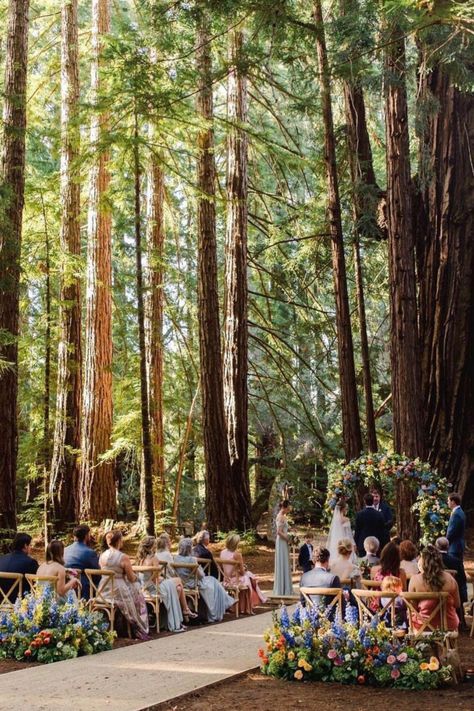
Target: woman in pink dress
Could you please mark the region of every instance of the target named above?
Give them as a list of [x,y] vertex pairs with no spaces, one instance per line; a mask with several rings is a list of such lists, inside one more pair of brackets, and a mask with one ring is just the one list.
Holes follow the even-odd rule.
[[[459,625],[459,618],[456,611],[461,605],[459,590],[456,580],[444,570],[443,562],[440,553],[434,545],[428,545],[421,553],[418,563],[421,572],[410,579],[409,592],[448,592],[448,597],[446,601],[446,618],[448,630],[453,631],[457,630]],[[418,619],[413,619],[414,627],[421,627],[424,620],[429,619],[431,614],[438,603],[437,600],[420,600],[417,604],[418,611],[417,615]],[[432,627],[441,628],[441,621],[438,615],[429,622]]]
[[239,596],[239,611],[245,614],[253,614],[253,608],[260,603],[265,603],[266,599],[259,588],[255,575],[246,569],[241,552],[237,550],[240,542],[240,536],[234,533],[228,536],[225,543],[225,547],[220,556],[223,560],[235,561],[238,565],[223,565],[225,577],[224,586],[227,584],[234,585],[247,586],[247,590],[244,589]]

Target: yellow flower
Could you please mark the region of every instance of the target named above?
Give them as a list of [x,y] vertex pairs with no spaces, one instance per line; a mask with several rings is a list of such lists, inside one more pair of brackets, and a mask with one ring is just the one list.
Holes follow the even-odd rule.
[[439,668],[439,662],[437,658],[433,656],[430,659],[429,665],[429,669],[432,671],[437,671]]
[[310,672],[312,669],[312,665],[308,663],[307,662],[304,666],[304,670],[307,672]]
[[303,672],[301,670],[297,670],[294,674],[294,678],[299,680],[303,678]]
[[295,659],[295,653],[292,651],[288,652],[288,656],[287,654],[289,660],[292,661]]
[[429,670],[429,664],[425,662],[423,662],[420,664],[420,668],[422,671]]
[[298,663],[298,667],[303,667],[307,664],[306,660],[303,659],[299,659]]

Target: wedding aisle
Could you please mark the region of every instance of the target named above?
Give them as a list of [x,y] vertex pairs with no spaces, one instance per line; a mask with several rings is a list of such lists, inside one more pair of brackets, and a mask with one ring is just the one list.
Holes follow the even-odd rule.
[[257,651],[261,643],[263,631],[270,625],[272,612],[194,629],[180,635],[173,635],[95,655],[12,672],[0,676],[0,711],[64,711],[69,708],[79,711],[143,711],[155,705],[254,668],[258,665]]

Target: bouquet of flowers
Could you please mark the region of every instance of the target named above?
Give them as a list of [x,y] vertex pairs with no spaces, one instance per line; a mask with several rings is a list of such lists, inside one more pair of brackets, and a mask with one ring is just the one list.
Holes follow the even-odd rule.
[[82,600],[78,602],[71,591],[64,600],[57,600],[52,590],[47,586],[34,593],[30,593],[17,600],[13,611],[3,611],[0,615],[0,659],[11,658],[49,663],[88,654],[92,654],[111,649],[115,633],[108,631],[106,622],[100,613],[90,613]]
[[262,673],[289,680],[317,680],[411,689],[434,689],[452,678],[451,666],[442,665],[436,657],[432,656],[429,641],[418,642],[394,637],[391,630],[375,616],[371,622],[359,625],[357,608],[347,605],[345,622],[330,620],[326,610],[307,609],[299,605],[290,620],[287,610],[283,606],[279,617],[275,613],[273,626],[264,634],[265,646],[259,652]]

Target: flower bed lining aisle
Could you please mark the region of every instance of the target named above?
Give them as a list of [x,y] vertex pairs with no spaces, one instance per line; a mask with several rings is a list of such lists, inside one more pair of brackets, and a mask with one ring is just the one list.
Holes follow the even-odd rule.
[[291,618],[284,606],[279,615],[275,613],[273,627],[265,633],[266,648],[260,649],[263,673],[278,678],[300,681],[305,680],[359,684],[408,689],[434,689],[452,680],[452,667],[441,663],[433,653],[435,634],[423,641],[412,641],[395,637],[387,626],[375,616],[371,623],[358,626],[358,616],[355,608],[348,605],[345,622],[330,621],[326,614],[313,608],[308,610],[299,605]]

